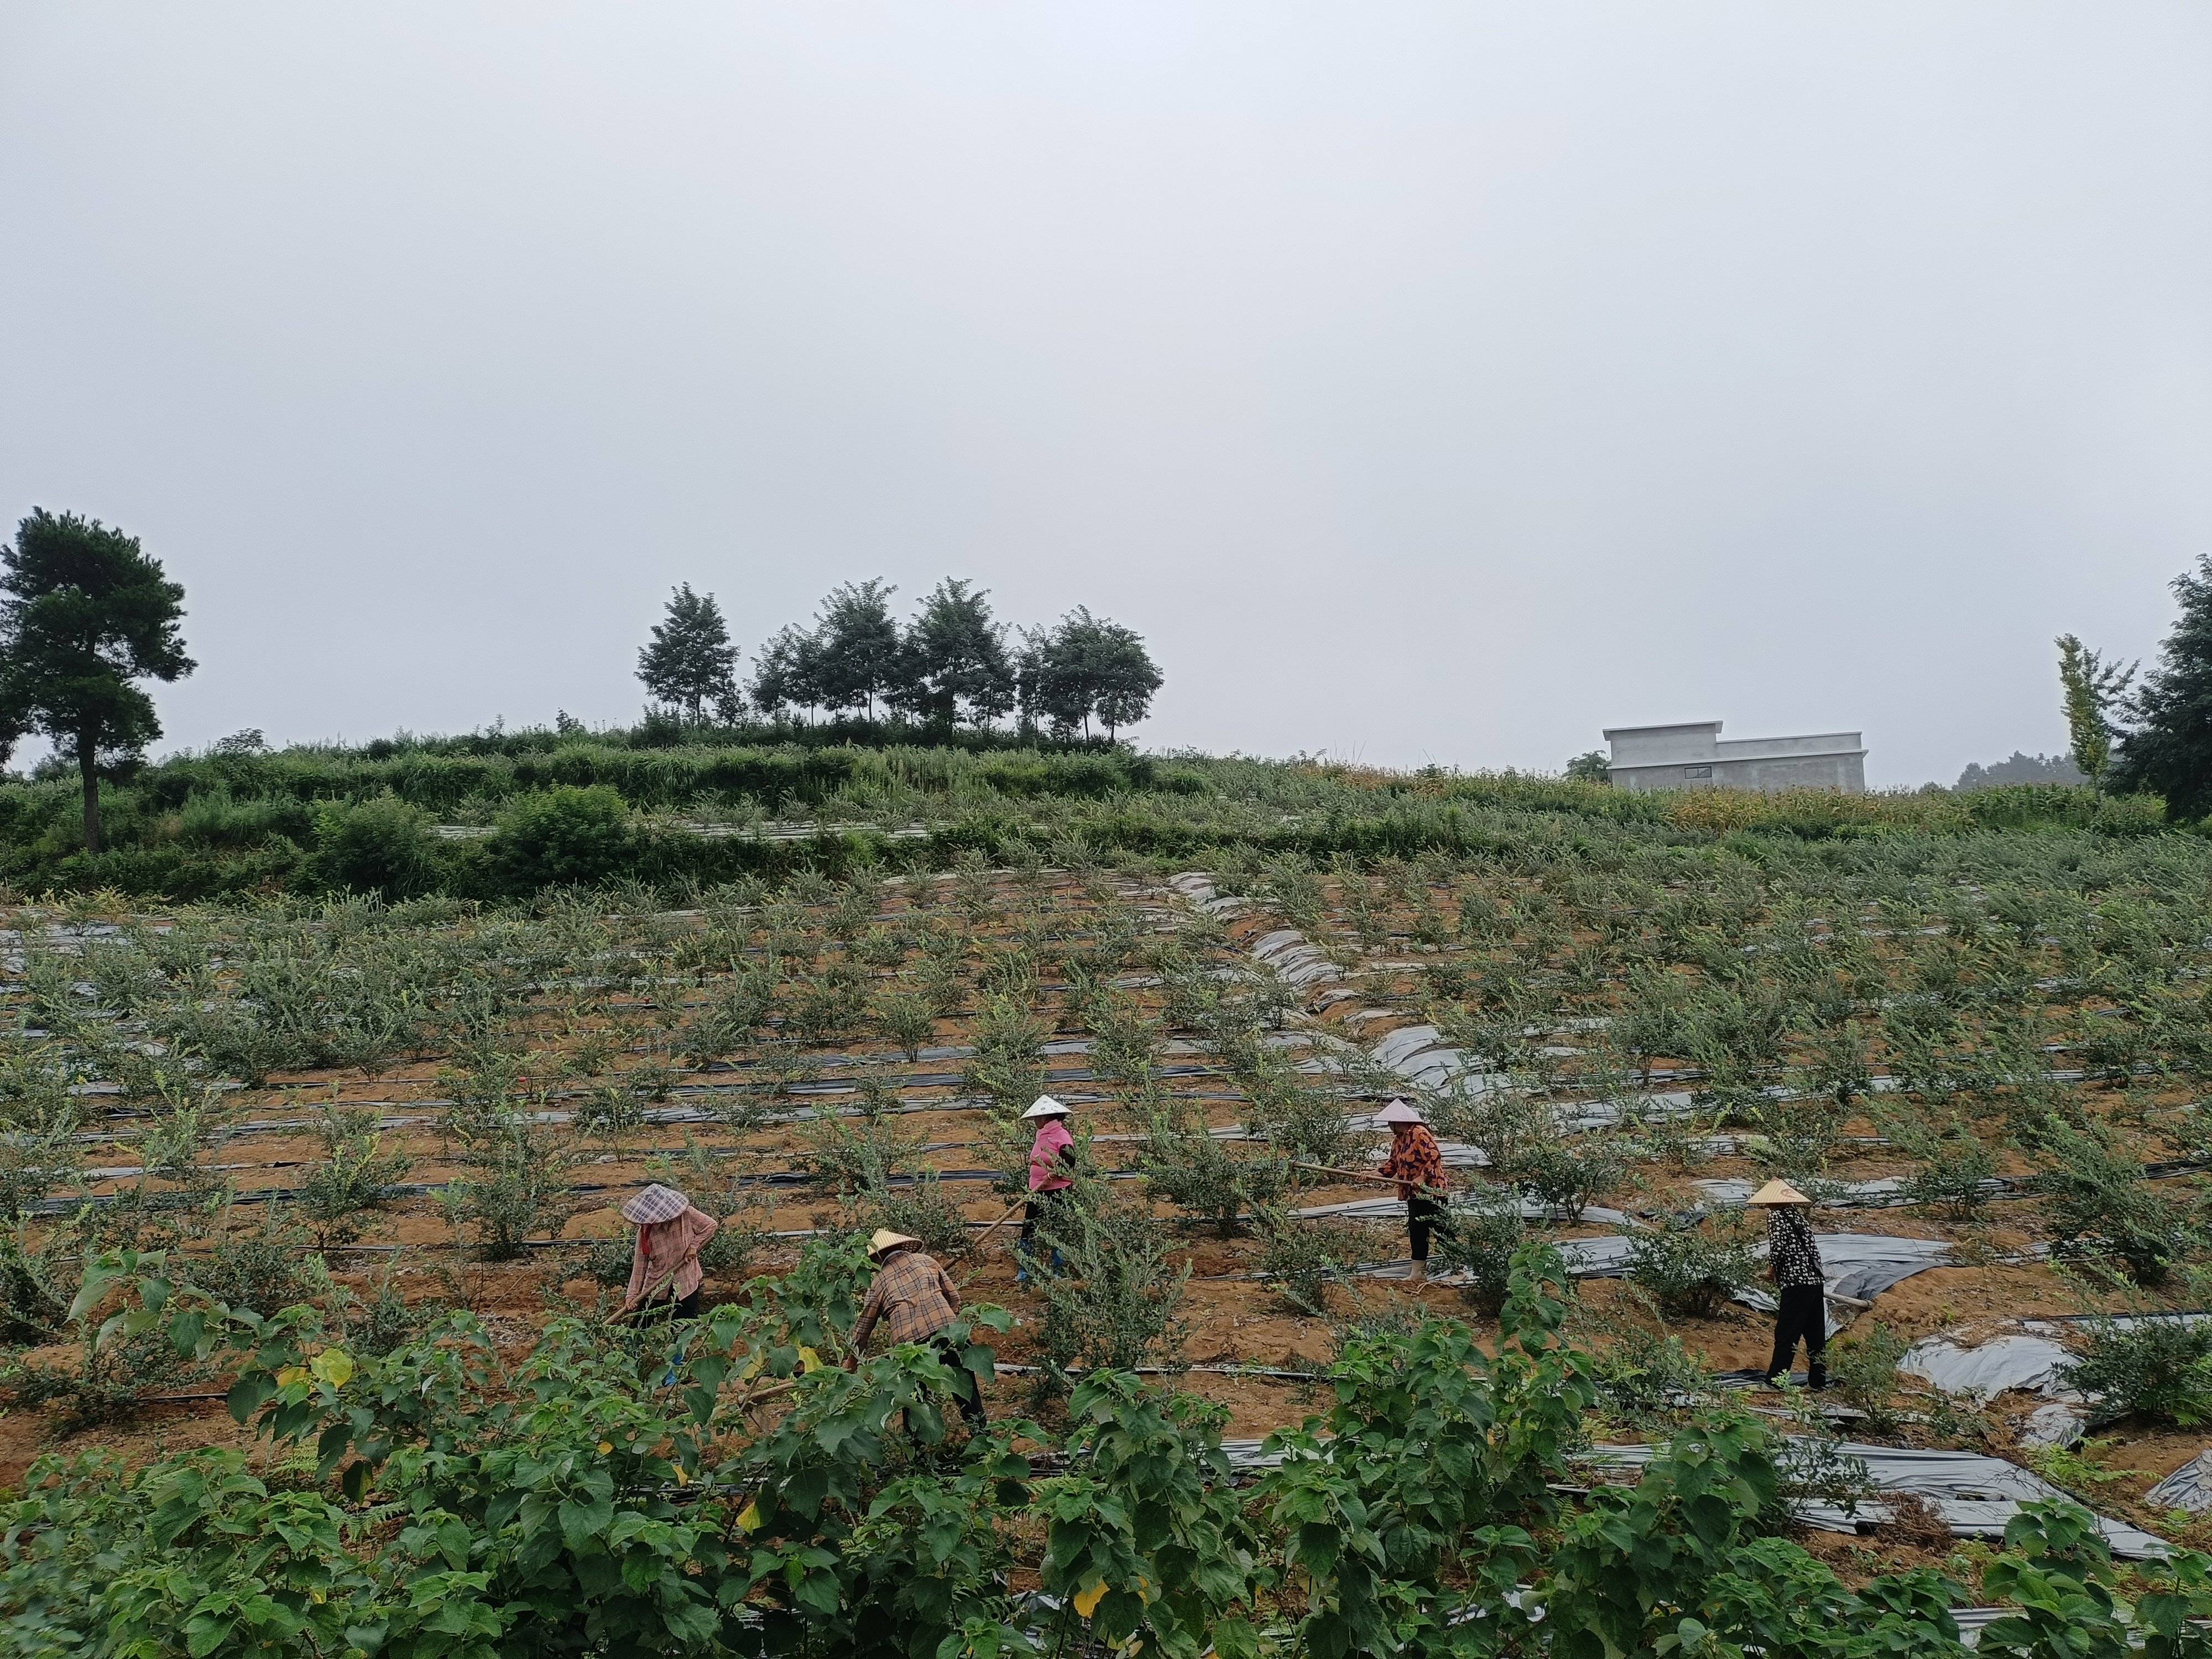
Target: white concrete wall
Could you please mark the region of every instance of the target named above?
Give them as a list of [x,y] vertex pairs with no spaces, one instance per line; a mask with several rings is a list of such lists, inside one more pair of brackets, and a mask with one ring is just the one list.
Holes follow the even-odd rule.
[[1753,759],[1809,755],[1833,754],[1863,750],[1860,732],[1838,732],[1807,736],[1722,740],[1716,744],[1717,758]]
[[1853,752],[1759,759],[1720,760],[1659,766],[1613,767],[1610,775],[1613,786],[1636,791],[1695,788],[1731,788],[1770,792],[1794,788],[1822,788],[1852,793],[1864,793],[1863,753]]
[[1721,721],[1606,730],[1604,734],[1611,746],[1611,778],[1615,786],[1636,791],[1708,787],[1773,791],[1794,788],[1821,788],[1856,793],[1864,792],[1863,745],[1858,732],[1720,740]]
[[1713,759],[1722,722],[1711,721],[1660,726],[1607,729],[1604,734],[1611,746],[1611,764],[1616,769],[1625,765],[1675,765]]

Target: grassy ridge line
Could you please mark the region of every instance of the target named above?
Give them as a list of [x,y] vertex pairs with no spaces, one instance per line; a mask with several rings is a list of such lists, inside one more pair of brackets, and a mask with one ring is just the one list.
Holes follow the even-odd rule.
[[[1205,784],[1174,766],[1121,749],[1067,752],[1026,748],[978,755],[958,748],[680,747],[647,750],[580,740],[545,752],[478,755],[405,750],[385,756],[304,748],[264,754],[187,755],[131,770],[112,785],[112,799],[149,817],[185,811],[197,803],[354,803],[387,794],[428,811],[447,814],[494,807],[531,793],[558,787],[611,787],[633,807],[687,806],[697,802],[753,803],[774,809],[810,806],[852,788],[900,794],[1024,798],[1042,795],[1103,796],[1133,791],[1189,792]],[[0,788],[0,820],[39,819],[72,798],[73,778],[43,777]]]
[[[2160,802],[2063,786],[2024,784],[1959,795],[1937,790],[1845,796],[1826,792],[1637,793],[1563,779],[1508,774],[1395,773],[1304,762],[1036,750],[635,747],[577,739],[550,750],[493,755],[290,750],[274,754],[187,756],[141,769],[107,796],[112,850],[94,857],[77,848],[73,787],[55,779],[0,785],[0,881],[20,891],[100,890],[189,901],[257,892],[381,890],[476,898],[520,896],[550,885],[630,878],[671,891],[751,875],[947,868],[964,854],[1002,860],[1012,848],[1079,836],[1094,852],[1182,861],[1231,846],[1323,859],[1501,849],[1537,829],[1562,841],[1720,842],[1757,860],[1771,836],[1800,841],[2039,830],[2131,837],[2167,829]],[[793,813],[863,825],[800,840],[770,841],[741,833],[769,816]],[[496,826],[498,834],[471,842],[432,841],[433,817]],[[691,819],[736,820],[740,834],[702,839]]]

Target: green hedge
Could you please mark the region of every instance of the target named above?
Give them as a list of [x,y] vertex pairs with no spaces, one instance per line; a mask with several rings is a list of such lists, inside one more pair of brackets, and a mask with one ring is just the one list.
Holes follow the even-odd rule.
[[[1139,756],[1125,750],[639,746],[574,739],[516,755],[301,749],[263,755],[186,757],[143,769],[105,789],[103,812],[112,850],[95,857],[81,851],[80,803],[71,780],[0,784],[0,879],[19,892],[99,889],[189,900],[259,891],[375,890],[489,898],[523,895],[546,885],[635,878],[669,890],[797,869],[945,867],[968,848],[1000,859],[1014,840],[1046,845],[1074,833],[1103,855],[1202,864],[1226,849],[1365,860],[1439,849],[1460,855],[1552,848],[1562,857],[1674,844],[1763,862],[1825,842],[2017,834],[2135,837],[2168,832],[2159,801],[2051,785],[1844,796],[1820,792],[1633,793],[1601,785],[1520,775],[1379,774],[1300,763]],[[800,839],[696,836],[678,816],[705,814],[918,825],[921,836],[857,828]],[[461,817],[486,828],[475,838],[437,839],[429,826]]]

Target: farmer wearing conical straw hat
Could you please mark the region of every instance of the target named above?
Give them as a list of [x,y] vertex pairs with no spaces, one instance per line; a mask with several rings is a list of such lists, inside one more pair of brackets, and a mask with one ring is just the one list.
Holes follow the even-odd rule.
[[1432,1229],[1449,1230],[1445,1171],[1439,1146],[1419,1110],[1403,1099],[1393,1098],[1374,1115],[1373,1122],[1391,1128],[1393,1146],[1378,1174],[1397,1182],[1399,1196],[1407,1205],[1412,1284],[1425,1284]]
[[878,1228],[869,1241],[868,1254],[879,1266],[853,1332],[852,1352],[856,1357],[881,1322],[891,1344],[927,1343],[956,1374],[955,1391],[962,1417],[975,1429],[986,1422],[980,1377],[968,1370],[946,1332],[955,1322],[960,1302],[958,1291],[936,1259],[921,1249],[919,1238]]
[[[1073,1186],[1076,1146],[1066,1123],[1071,1109],[1054,1097],[1042,1094],[1023,1115],[1024,1120],[1038,1122],[1027,1165],[1028,1200],[1018,1247],[1018,1282],[1026,1282],[1030,1274],[1030,1259],[1040,1222],[1050,1231],[1062,1224]],[[1060,1266],[1060,1255],[1056,1246],[1052,1252],[1054,1267]]]
[[719,1222],[691,1205],[681,1191],[654,1182],[622,1205],[619,1214],[636,1228],[632,1267],[623,1311],[626,1316],[647,1310],[671,1309],[677,1318],[696,1318],[704,1273],[699,1254],[719,1230]]
[[1767,1214],[1770,1276],[1778,1289],[1774,1345],[1765,1376],[1769,1386],[1778,1386],[1788,1372],[1801,1338],[1808,1354],[1808,1387],[1814,1391],[1826,1388],[1824,1267],[1808,1218],[1812,1200],[1787,1182],[1772,1179],[1747,1200],[1747,1206],[1764,1208]]

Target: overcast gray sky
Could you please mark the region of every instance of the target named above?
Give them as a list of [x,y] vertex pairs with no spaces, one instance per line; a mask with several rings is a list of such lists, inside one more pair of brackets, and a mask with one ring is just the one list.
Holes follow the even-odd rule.
[[1155,4],[142,6],[15,2],[0,9],[0,520],[40,505],[90,513],[137,533],[186,586],[197,677],[160,695],[171,747],[256,725],[276,740],[636,714],[635,650],[676,581],[715,591],[749,648],[841,580],[881,576],[909,600],[947,573],[987,585],[1007,619],[1040,622],[1082,602],[1145,633],[1169,676],[1142,743],[1554,770],[1609,724],[1722,717],[1732,736],[1863,727],[1875,782],[1949,781],[1966,762],[2063,746],[2050,639],[2066,629],[2128,657],[2153,650],[2172,613],[2166,582],[2212,546],[2212,9],[2200,4]]

